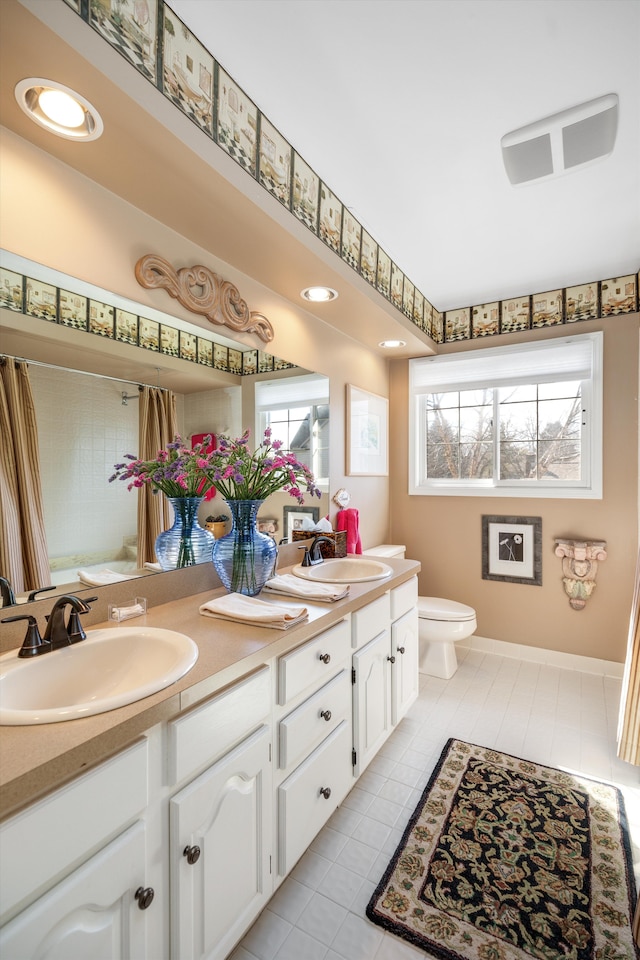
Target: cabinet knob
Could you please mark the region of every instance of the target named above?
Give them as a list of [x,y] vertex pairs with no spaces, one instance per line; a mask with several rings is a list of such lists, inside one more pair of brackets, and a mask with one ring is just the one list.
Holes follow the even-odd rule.
[[388,656],[387,659],[389,661],[393,664],[394,664],[396,660],[395,656]]
[[155,893],[152,887],[145,888],[141,886],[136,891],[134,896],[138,903],[139,910],[146,910],[151,904],[154,898]]
[[201,853],[201,848],[197,845],[192,846],[186,846],[183,852],[183,856],[187,859],[188,864],[193,865],[199,860]]
[[325,664],[329,664],[330,660],[331,659],[330,654],[326,653],[324,654],[319,654],[319,659]]
[[404,655],[405,651],[405,647],[403,646],[397,648],[397,652],[401,654],[402,655]]
[[331,718],[332,715],[330,710],[324,710],[326,711],[321,711],[320,716],[322,718],[326,721],[328,722],[332,719]]
[[323,787],[325,788],[320,788],[319,792],[324,798],[328,800],[330,798],[331,794],[331,788],[327,787]]

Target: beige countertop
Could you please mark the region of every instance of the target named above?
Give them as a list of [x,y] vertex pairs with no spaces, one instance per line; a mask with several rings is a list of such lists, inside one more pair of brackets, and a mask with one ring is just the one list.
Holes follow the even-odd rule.
[[[351,585],[349,597],[333,603],[313,603],[296,598],[274,597],[273,602],[299,602],[308,608],[309,620],[286,631],[226,622],[199,615],[199,605],[226,592],[221,588],[185,597],[152,607],[145,616],[135,619],[136,624],[177,630],[190,636],[199,646],[199,658],[193,668],[181,679],[158,693],[126,706],[94,716],[50,724],[0,727],[0,820],[121,749],[154,725],[170,719],[263,665],[266,661],[291,649],[417,574],[421,565],[414,560],[384,559],[395,571],[390,579]],[[93,624],[88,629],[108,626],[118,630],[118,623]],[[121,626],[131,627],[135,621],[127,620]]]

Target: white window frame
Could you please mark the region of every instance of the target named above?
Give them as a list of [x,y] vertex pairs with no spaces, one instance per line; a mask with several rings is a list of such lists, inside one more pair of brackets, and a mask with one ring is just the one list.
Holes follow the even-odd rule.
[[[597,332],[433,357],[409,360],[409,495],[603,499],[602,476],[603,333]],[[431,393],[558,381],[580,379],[582,384],[583,418],[581,437],[581,476],[580,480],[530,479],[429,479],[420,475],[424,458],[426,424],[425,397]],[[497,458],[494,451],[494,473]]]

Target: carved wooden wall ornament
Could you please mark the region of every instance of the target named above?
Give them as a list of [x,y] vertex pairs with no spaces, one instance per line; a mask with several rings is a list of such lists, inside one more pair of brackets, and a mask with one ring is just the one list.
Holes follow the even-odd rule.
[[237,332],[255,332],[266,344],[275,337],[272,325],[264,315],[250,310],[234,284],[221,278],[202,264],[175,270],[168,261],[159,256],[150,254],[140,258],[135,267],[135,275],[139,284],[146,288],[163,288],[187,310],[205,317],[213,324],[226,326]]

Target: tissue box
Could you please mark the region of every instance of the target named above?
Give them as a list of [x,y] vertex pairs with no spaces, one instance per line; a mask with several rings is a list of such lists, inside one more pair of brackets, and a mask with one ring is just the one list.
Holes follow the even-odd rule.
[[[318,544],[321,554],[324,559],[340,558],[347,556],[346,545],[346,531],[335,531],[330,533],[323,533],[322,536],[326,536],[332,543],[322,541]],[[292,542],[312,539],[317,534],[307,531],[294,530],[292,533]]]

